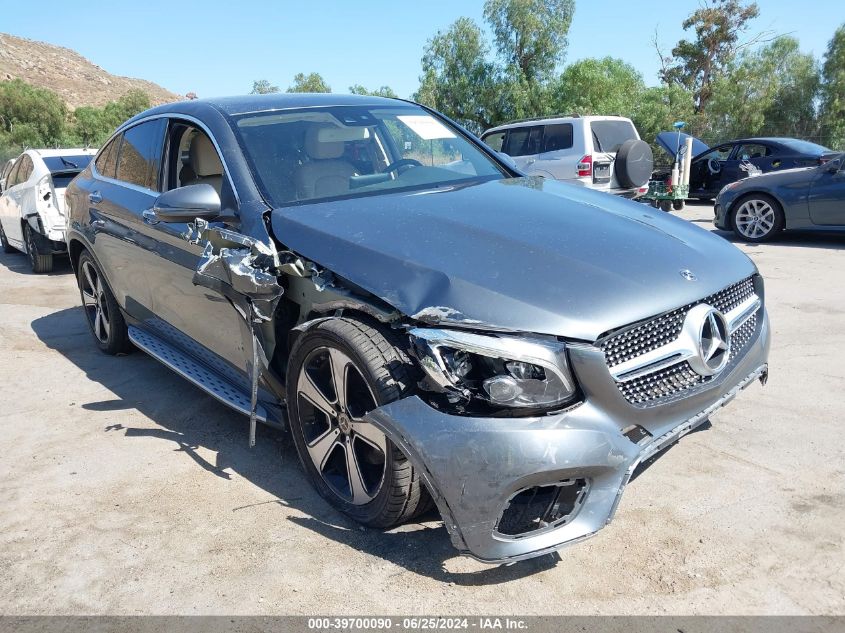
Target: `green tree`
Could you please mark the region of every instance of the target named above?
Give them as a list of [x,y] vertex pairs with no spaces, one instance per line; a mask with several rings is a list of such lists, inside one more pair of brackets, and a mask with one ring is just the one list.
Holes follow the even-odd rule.
[[295,75],[293,85],[287,88],[286,93],[331,93],[331,88],[322,77],[319,73],[313,72],[306,75],[302,72]]
[[67,115],[66,105],[57,94],[49,90],[33,86],[19,79],[0,82],[0,138],[0,144],[7,148],[21,148],[25,146],[42,147],[60,144],[65,134]]
[[539,84],[549,79],[556,68],[563,60],[567,45],[567,37],[574,12],[574,0],[486,0],[484,8],[484,16],[494,35],[494,40],[499,56],[520,80]]
[[821,129],[827,143],[833,148],[845,150],[845,23],[838,28],[830,42],[826,51],[821,76],[822,83],[821,90]]
[[601,59],[590,58],[579,61],[568,66],[551,87],[549,97],[554,111],[560,113],[599,114],[617,114],[629,116],[634,113],[645,87],[641,74],[630,65],[617,58],[606,57]]
[[480,27],[469,18],[461,17],[444,32],[439,32],[427,42],[422,61],[423,74],[416,99],[444,112],[473,130],[478,131],[509,119],[541,115],[549,112],[548,88],[555,69],[563,61],[574,4],[572,0],[487,0],[484,7],[484,17],[493,35],[492,47],[486,40]]
[[720,78],[731,63],[739,48],[748,46],[752,42],[740,43],[740,37],[748,28],[749,22],[760,14],[756,3],[745,4],[742,0],[704,0],[703,5],[683,22],[684,30],[694,29],[695,37],[693,41],[683,39],[672,49],[671,58],[661,60],[665,63],[661,75],[663,82],[677,84],[691,92],[696,113],[705,111],[711,96],[714,82]]
[[714,138],[763,135],[807,137],[816,134],[817,119],[815,106],[819,87],[818,66],[813,56],[801,53],[796,39],[784,36],[757,50],[743,52],[713,84],[711,99],[706,118],[708,135]]
[[349,89],[350,94],[372,96],[376,96],[390,98],[398,98],[398,96],[393,89],[388,86],[382,86],[375,90],[371,91],[359,84],[353,84]]
[[267,94],[276,93],[280,92],[279,86],[271,85],[269,81],[265,79],[260,80],[256,80],[253,82],[253,86],[252,90],[250,94]]
[[494,63],[488,60],[489,47],[479,27],[469,18],[461,17],[444,32],[438,32],[428,41],[422,60],[423,73],[420,86],[413,99],[438,110],[476,131],[493,126],[502,120],[499,104],[500,95],[496,94],[500,72]]

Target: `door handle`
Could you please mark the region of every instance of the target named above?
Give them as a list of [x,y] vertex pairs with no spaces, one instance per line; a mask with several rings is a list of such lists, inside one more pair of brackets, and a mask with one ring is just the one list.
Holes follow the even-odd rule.
[[154,225],[159,223],[161,221],[157,217],[155,213],[152,209],[147,209],[142,212],[142,216],[143,220],[146,224]]
[[91,192],[88,196],[89,202],[93,204],[98,204],[103,201],[102,200],[102,196],[99,191]]
[[95,219],[90,222],[90,225],[96,228],[101,228],[105,227],[106,223],[104,220],[100,219]]

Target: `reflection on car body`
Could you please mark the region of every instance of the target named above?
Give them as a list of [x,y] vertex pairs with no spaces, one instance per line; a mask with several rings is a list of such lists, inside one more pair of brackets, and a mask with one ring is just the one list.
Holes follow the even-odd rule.
[[142,113],[121,127],[69,189],[69,247],[95,343],[106,353],[118,353],[132,342],[253,421],[289,427],[306,475],[327,501],[356,520],[376,528],[396,525],[436,505],[458,550],[486,561],[515,560],[543,553],[594,534],[609,521],[635,465],[701,423],[751,381],[766,378],[769,334],[762,280],[752,262],[728,242],[686,222],[598,192],[520,174],[485,146],[438,114],[406,101],[359,96],[275,95],[168,104]]

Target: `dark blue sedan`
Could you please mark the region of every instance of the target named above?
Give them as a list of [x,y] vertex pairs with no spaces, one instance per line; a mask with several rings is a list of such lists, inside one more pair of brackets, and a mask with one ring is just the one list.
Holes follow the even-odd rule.
[[727,185],[719,192],[715,205],[715,225],[721,229],[734,231],[738,237],[750,242],[761,242],[771,239],[785,229],[815,229],[832,230],[845,229],[845,154],[840,154],[833,160],[816,167],[787,170],[747,178]]

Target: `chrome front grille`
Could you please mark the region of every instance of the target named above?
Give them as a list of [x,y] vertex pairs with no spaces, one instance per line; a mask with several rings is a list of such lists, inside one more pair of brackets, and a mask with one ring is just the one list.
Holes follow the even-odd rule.
[[[697,373],[686,359],[690,354],[679,349],[678,354],[672,354],[674,344],[681,336],[687,314],[696,306],[706,304],[726,315],[737,314],[741,306],[757,306],[750,315],[742,315],[730,336],[730,351],[727,369],[745,352],[756,330],[759,305],[754,288],[753,279],[749,277],[703,299],[655,317],[611,335],[599,343],[622,395],[632,404],[646,406],[685,396],[698,387],[714,379],[715,375],[707,376]],[[638,366],[620,375],[619,370]],[[639,357],[645,358],[638,367]],[[667,350],[666,355],[661,355],[662,350]]]

